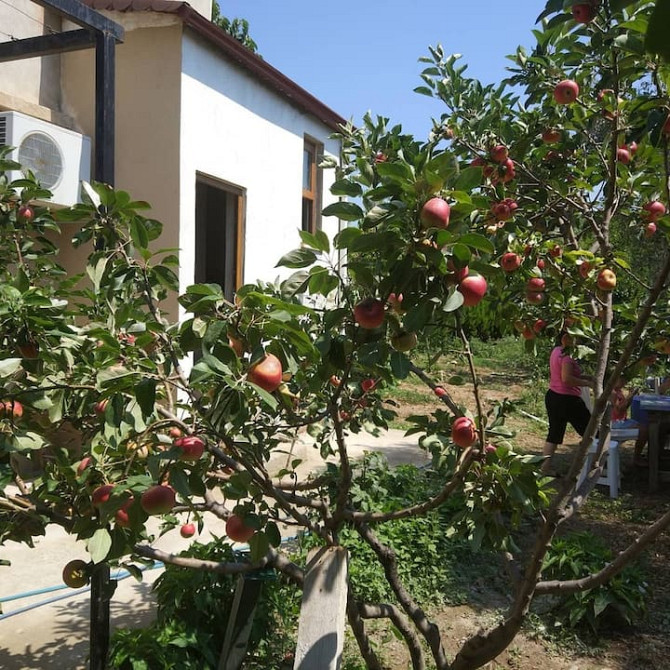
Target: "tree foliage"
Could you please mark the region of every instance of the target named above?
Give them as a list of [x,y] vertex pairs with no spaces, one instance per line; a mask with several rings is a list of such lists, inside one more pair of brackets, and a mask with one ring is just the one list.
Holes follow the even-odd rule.
[[[668,288],[669,68],[643,49],[653,3],[607,0],[595,5],[593,21],[576,23],[571,4],[550,0],[539,18],[534,50],[517,49],[508,81],[490,87],[466,76],[466,67],[438,45],[429,49],[418,92],[444,101],[445,111],[425,143],[407,135],[385,118],[366,116],[361,128],[342,128],[343,157],[332,192],[350,199],[328,206],[323,214],[354,223],[331,240],[323,233],[300,232],[301,246],[278,260],[293,273],[277,284],[259,282],[239,287],[234,304],[226,301],[219,285],[194,285],[178,298],[186,318],[174,323],[162,309],[166,297],[177,290],[177,253],[159,246],[160,223],[143,215],[146,205],[102,184],[87,185],[87,202],[54,215],[35,205],[28,217],[22,205],[46,195],[30,176],[15,183],[0,180],[0,250],[3,413],[0,448],[2,538],[29,542],[54,522],[88,542],[92,562],[115,561],[135,571],[139,560],[158,559],[200,569],[238,572],[240,564],[173,557],[154,548],[146,527],[148,516],[161,513],[165,530],[181,524],[179,513],[240,519],[250,532],[248,570],[270,565],[301,585],[305,567],[291,562],[282,551],[279,523],[289,521],[331,547],[344,542],[344,527],[356,533],[383,567],[395,603],[369,603],[351,593],[347,615],[368,668],[382,667],[366,638],[365,618],[389,617],[409,645],[414,669],[425,667],[419,637],[423,637],[437,669],[480,668],[513,641],[536,595],[581,592],[614,577],[670,523],[670,514],[657,519],[627,551],[581,580],[542,580],[547,551],[562,522],[575,513],[599,476],[598,466],[576,491],[579,473],[600,423],[601,450],[608,431],[607,402],[617,378],[669,349]],[[505,420],[510,406],[484,407],[470,346],[468,313],[479,299],[496,305],[496,317],[516,326],[530,347],[565,328],[582,338],[580,355],[590,358],[596,381],[593,417],[559,488],[538,475],[538,458],[519,455]],[[502,621],[466,640],[454,659],[447,659],[439,632],[403,584],[396,554],[377,535],[377,525],[427,513],[460,501],[447,533],[481,547],[506,552],[511,564],[510,608]],[[413,373],[436,391],[436,409],[429,415],[415,418],[415,432],[442,481],[439,490],[402,506],[377,505],[355,482],[346,440],[349,433],[386,429],[393,412],[378,390]],[[443,332],[459,343],[475,389],[471,406],[461,407],[415,363],[414,342]],[[323,457],[336,456],[323,476],[300,478],[295,460],[279,473],[270,472],[270,459],[305,429]],[[83,278],[68,277],[58,263],[50,232],[77,224],[73,243],[91,249]],[[645,256],[625,254],[616,240],[651,232],[655,243],[654,273],[647,272]],[[534,547],[522,553],[513,542],[513,532],[526,517],[537,521]],[[257,375],[271,353],[281,362],[281,375]],[[200,440],[205,452],[190,456],[178,436]],[[39,472],[28,484],[19,475],[30,466]],[[16,167],[3,158],[0,170]]]

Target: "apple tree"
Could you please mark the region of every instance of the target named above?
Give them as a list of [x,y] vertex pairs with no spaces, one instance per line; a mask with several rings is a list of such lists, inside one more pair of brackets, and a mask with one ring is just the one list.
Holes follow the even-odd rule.
[[[86,541],[94,565],[118,561],[134,572],[141,560],[157,559],[195,569],[235,572],[272,566],[300,587],[306,567],[295,563],[281,545],[281,524],[297,526],[327,546],[341,546],[344,528],[353,529],[378,559],[396,600],[390,603],[367,602],[350,588],[346,614],[368,668],[383,667],[366,634],[366,619],[387,617],[406,640],[414,668],[425,668],[423,640],[437,669],[481,668],[511,643],[537,595],[592,589],[618,573],[670,523],[670,514],[655,520],[632,546],[589,578],[570,582],[542,581],[543,561],[560,524],[576,512],[599,476],[598,465],[577,491],[578,476],[599,426],[602,452],[609,428],[607,402],[616,379],[657,350],[668,353],[668,176],[670,172],[668,66],[643,48],[653,3],[611,0],[575,3],[550,0],[538,19],[535,48],[516,50],[508,80],[493,87],[469,78],[457,57],[431,47],[418,92],[444,101],[445,111],[425,141],[418,141],[384,118],[366,117],[361,128],[342,128],[343,157],[332,192],[345,198],[323,212],[352,223],[331,240],[323,233],[300,232],[301,246],[278,260],[290,275],[281,282],[244,285],[230,304],[217,285],[193,285],[178,299],[187,316],[179,322],[165,310],[165,299],[177,291],[177,252],[159,247],[160,223],[141,214],[148,206],[102,184],[86,185],[87,202],[55,215],[29,202],[46,197],[31,177],[12,183],[0,179],[2,406],[0,454],[2,538],[29,542],[53,522]],[[487,306],[499,318],[515,324],[530,348],[564,328],[581,338],[580,356],[591,358],[596,380],[593,417],[558,488],[538,474],[540,458],[519,455],[505,423],[506,404],[486,409],[470,346],[469,311]],[[380,541],[375,527],[430,512],[453,500],[463,503],[445,532],[505,553],[511,568],[509,612],[500,623],[467,639],[453,659],[447,658],[441,632],[401,582],[395,553]],[[355,494],[347,435],[363,430],[385,430],[394,413],[378,391],[414,374],[435,391],[435,412],[416,419],[414,429],[440,477],[440,487],[418,503],[390,509],[368,509]],[[226,521],[229,539],[250,543],[249,561],[218,563],[170,555],[153,547],[147,521],[152,515],[188,536],[210,514]],[[457,340],[474,386],[472,406],[459,406],[446,383],[438,386],[417,363],[416,344],[438,332]],[[323,457],[335,456],[337,464],[318,476],[298,477],[296,460],[274,473],[269,463],[300,431],[307,431]],[[74,245],[90,248],[84,277],[68,277],[58,264],[53,234],[75,225]],[[655,248],[656,276],[642,274],[638,259],[612,242],[625,236]],[[537,535],[531,552],[520,553],[512,540],[512,532],[528,517],[536,519]]]

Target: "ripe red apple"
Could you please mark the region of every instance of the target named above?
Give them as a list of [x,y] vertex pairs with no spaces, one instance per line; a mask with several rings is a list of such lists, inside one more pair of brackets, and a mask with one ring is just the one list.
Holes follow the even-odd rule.
[[533,329],[528,326],[526,326],[522,332],[522,336],[527,340],[531,340],[535,338],[535,333]]
[[254,529],[246,525],[243,519],[233,513],[226,521],[226,534],[232,541],[237,542],[244,543],[248,542],[255,533]]
[[109,402],[109,398],[104,398],[94,404],[94,412],[99,415],[103,415]]
[[150,515],[160,515],[169,513],[176,503],[176,494],[173,488],[168,485],[155,485],[143,492],[140,499],[140,503],[145,512]]
[[473,167],[482,167],[486,165],[486,161],[483,157],[477,156],[471,161],[470,165]]
[[442,387],[441,386],[437,386],[436,388],[435,386],[434,392],[437,397],[441,398],[447,395],[447,391]]
[[562,134],[560,130],[553,128],[548,128],[543,131],[541,137],[543,142],[548,143],[546,144],[559,142],[562,138]]
[[201,438],[193,435],[190,435],[179,438],[174,441],[174,446],[179,448],[181,452],[179,460],[186,461],[196,461],[200,459],[204,452],[205,444]]
[[247,380],[270,393],[274,392],[282,382],[283,371],[281,361],[272,353],[266,355],[261,359],[250,367],[247,373]]
[[79,476],[90,466],[92,462],[92,458],[90,456],[86,456],[80,461],[77,467],[77,471],[76,471]]
[[89,583],[88,567],[88,563],[80,559],[76,559],[68,562],[64,567],[62,573],[62,580],[69,588],[81,588],[85,586]]
[[362,300],[355,306],[353,312],[355,321],[362,327],[366,329],[374,329],[380,327],[384,321],[385,315],[384,303],[380,300],[371,297]]
[[583,261],[578,267],[579,274],[583,279],[587,279],[592,268],[591,264],[587,261]]
[[657,228],[656,224],[652,221],[650,221],[650,222],[646,224],[644,231],[644,237],[646,238],[650,238],[654,236],[656,232]]
[[120,527],[125,528],[130,527],[130,517],[128,511],[135,501],[134,497],[131,496],[115,514],[115,524]]
[[451,258],[447,262],[449,273],[446,278],[448,283],[460,283],[464,278],[468,276],[469,272],[469,266],[457,267]]
[[28,205],[23,204],[19,207],[17,211],[17,215],[18,219],[24,222],[28,222],[33,220],[34,216],[34,210]]
[[549,250],[549,254],[553,257],[560,257],[562,254],[562,249],[560,245],[555,245]]
[[184,538],[189,538],[193,536],[196,532],[196,526],[192,523],[187,523],[182,525],[180,529],[180,535]]
[[435,197],[429,200],[424,204],[420,213],[420,219],[424,228],[445,228],[449,225],[450,211],[450,206],[443,198]]
[[512,216],[512,212],[508,204],[504,202],[497,202],[492,205],[491,210],[494,216],[497,221],[505,221],[509,220]]
[[464,299],[463,305],[468,307],[477,305],[483,298],[487,289],[487,283],[483,276],[479,275],[467,275],[459,284],[457,290],[463,295]]
[[544,296],[545,296],[544,292],[528,291],[526,294],[526,300],[529,304],[540,305],[544,300]]
[[513,160],[508,157],[501,165],[502,171],[502,175],[500,178],[503,183],[507,183],[515,178],[515,168]]
[[518,254],[511,252],[507,252],[502,255],[501,259],[500,264],[504,271],[509,273],[516,271],[520,267],[521,263],[521,258]]
[[375,159],[374,157],[375,163],[387,162],[387,157],[382,151],[378,151],[375,155]]
[[527,282],[526,289],[530,292],[543,292],[546,287],[546,283],[544,279],[540,277],[531,277]]
[[538,258],[536,265],[540,270],[544,270],[545,266],[545,262],[544,259],[540,258],[539,260]]
[[494,166],[490,165],[485,165],[482,172],[484,177],[489,178],[493,177],[495,170]]
[[100,486],[94,490],[91,497],[93,507],[98,507],[109,501],[111,495],[114,488],[114,484],[106,484]]
[[335,375],[331,375],[329,379],[330,384],[336,388],[340,386],[341,382],[341,378]]
[[614,289],[616,285],[616,275],[611,269],[605,268],[600,271],[597,277],[596,282],[599,289],[603,291],[610,291]]
[[176,439],[180,438],[183,434],[181,429],[179,427],[173,426],[169,429],[168,434],[171,438]]
[[377,380],[369,378],[370,379],[365,379],[361,381],[361,388],[364,393],[367,393],[374,389],[377,383]]
[[10,417],[14,420],[20,419],[23,415],[23,406],[19,401],[15,400],[6,400],[0,403],[0,417],[5,416]]
[[631,159],[631,155],[627,147],[623,146],[617,149],[617,160],[624,164],[629,164]]
[[508,148],[503,145],[497,145],[491,148],[490,154],[491,158],[494,162],[501,163],[505,162],[509,155]]
[[572,5],[572,15],[576,22],[585,24],[592,21],[596,14],[596,9],[593,4],[589,2],[585,2]]
[[546,327],[547,323],[546,321],[540,318],[539,318],[534,322],[533,327],[533,329],[535,333],[539,333]]
[[576,100],[579,94],[579,86],[575,81],[566,79],[560,82],[555,86],[553,94],[557,103],[562,104],[571,104]]
[[393,336],[391,340],[391,344],[394,349],[401,352],[405,352],[409,351],[415,347],[417,343],[417,337],[415,333],[411,332],[402,332]]
[[666,208],[664,204],[658,200],[654,200],[647,203],[642,208],[648,212],[648,217],[647,217],[649,221],[656,221],[665,214]]
[[469,447],[476,441],[477,435],[475,423],[470,417],[459,417],[454,420],[452,426],[451,437],[453,442],[458,446],[465,448]]
[[628,148],[628,149],[631,154],[632,155],[636,153],[638,149],[638,144],[634,141],[633,141],[629,143]]
[[229,336],[228,341],[229,346],[230,346],[238,357],[238,358],[242,358],[245,351],[244,346],[241,340],[232,336]]

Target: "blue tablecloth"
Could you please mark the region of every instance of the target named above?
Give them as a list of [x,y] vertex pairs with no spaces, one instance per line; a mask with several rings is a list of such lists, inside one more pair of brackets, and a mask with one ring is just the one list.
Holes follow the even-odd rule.
[[650,394],[641,394],[633,397],[631,404],[631,415],[634,420],[642,424],[648,424],[648,410],[657,410],[670,412],[670,396]]

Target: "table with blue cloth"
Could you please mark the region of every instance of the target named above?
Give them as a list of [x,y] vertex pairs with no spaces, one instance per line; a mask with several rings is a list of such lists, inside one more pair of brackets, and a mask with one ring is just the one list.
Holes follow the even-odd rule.
[[649,433],[648,441],[649,457],[649,491],[654,492],[658,490],[660,479],[670,480],[670,471],[660,471],[660,465],[662,448],[661,441],[661,435],[665,429],[670,427],[670,397],[656,394],[641,394],[634,397],[631,404],[631,417],[639,423],[648,425]]

